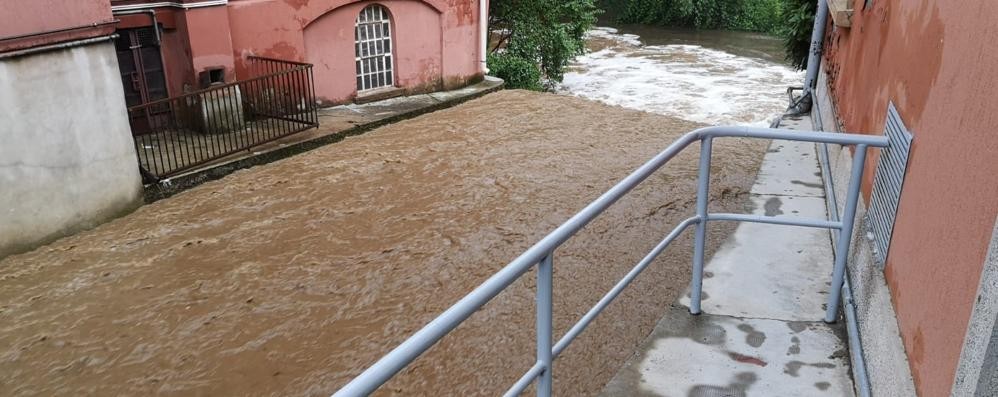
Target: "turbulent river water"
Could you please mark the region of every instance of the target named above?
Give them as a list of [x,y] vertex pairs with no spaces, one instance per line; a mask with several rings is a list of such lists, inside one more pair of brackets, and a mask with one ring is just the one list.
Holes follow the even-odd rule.
[[[594,51],[578,60],[559,91],[648,112],[625,109],[565,95],[509,90],[391,125],[276,162],[240,171],[143,207],[129,215],[27,253],[0,259],[0,395],[328,396],[686,131],[708,124],[761,122],[782,110],[784,87],[797,82],[796,74],[757,48],[773,45],[770,39],[715,33],[691,45],[690,33],[633,35],[604,28],[589,34]],[[666,234],[693,211],[697,171],[696,151],[687,149],[556,251],[554,329],[560,337]],[[534,276],[527,274],[382,388],[377,395],[498,395],[534,363]],[[558,359],[554,370],[556,396],[595,396],[688,285],[692,246],[689,232],[668,248]],[[724,138],[715,143],[710,197],[712,210],[740,213],[766,147],[764,142]],[[724,224],[709,228],[708,246],[716,247],[735,226]],[[737,39],[756,44],[724,48]]]
[[784,63],[782,44],[779,39],[752,33],[724,31],[694,31],[642,26],[627,26],[622,28],[600,27],[588,32],[589,53],[576,59],[557,91],[616,105],[708,124],[741,124],[764,125],[787,106],[786,96],[778,95],[790,86],[800,85],[803,75]]

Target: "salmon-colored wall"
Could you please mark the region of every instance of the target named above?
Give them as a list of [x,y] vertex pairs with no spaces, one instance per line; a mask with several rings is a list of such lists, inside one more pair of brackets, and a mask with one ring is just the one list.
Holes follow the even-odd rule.
[[[998,22],[998,2],[991,0],[966,0],[955,3],[939,0],[878,0],[863,11],[864,0],[855,0],[851,29],[833,28],[826,38],[825,64],[838,114],[846,130],[882,134],[888,101],[893,100],[914,136],[914,140],[885,271],[918,392],[922,396],[946,396],[950,391],[998,207],[998,103],[992,99],[998,84]],[[864,190],[868,196],[877,160],[876,154],[868,160]]]
[[316,95],[325,102],[338,103],[351,100],[356,94],[354,65],[353,28],[355,17],[364,6],[376,3],[387,7],[393,16],[397,84],[411,93],[455,88],[481,76],[477,44],[478,4],[476,0],[386,0],[381,2],[349,0],[230,0],[228,10],[237,75],[246,73],[245,56],[255,55],[315,63]]
[[[393,30],[395,85],[408,88],[413,91],[432,91],[440,88],[442,81],[440,15],[433,9],[422,3],[413,1],[384,1],[379,3],[390,11]],[[349,99],[356,93],[354,49],[354,21],[366,4],[358,3],[337,8],[314,21],[305,28],[305,61],[314,64],[315,83],[317,96],[331,102],[341,102]]]
[[190,48],[192,55],[192,67],[196,74],[209,69],[222,68],[226,69],[226,81],[232,80],[234,76],[233,46],[230,34],[230,25],[227,10],[223,7],[206,7],[190,9],[184,12],[187,26]]
[[[0,51],[13,50],[110,34],[113,30],[113,26],[109,24],[113,19],[111,15],[110,4],[107,0],[34,0],[26,1],[4,0],[0,5]],[[82,29],[15,40],[3,40],[6,38],[78,27]]]

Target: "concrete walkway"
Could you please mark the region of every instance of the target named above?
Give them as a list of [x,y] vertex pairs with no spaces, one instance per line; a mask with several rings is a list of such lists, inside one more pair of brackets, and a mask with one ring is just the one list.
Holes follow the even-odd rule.
[[[822,321],[831,275],[833,252],[828,231],[823,229],[742,223],[706,265],[702,306],[704,314],[692,317],[688,312],[688,293],[666,314],[646,341],[603,391],[603,396],[854,396],[844,330],[839,324],[829,325]],[[827,218],[820,170],[813,144],[782,141],[773,141],[765,157],[752,193],[753,213],[779,217]],[[811,130],[810,121],[789,119],[782,122],[784,128]]]
[[342,140],[346,137],[360,134],[381,126],[459,104],[463,102],[501,89],[504,83],[501,79],[487,75],[483,81],[460,89],[394,98],[363,104],[352,104],[318,109],[319,128],[304,131],[215,160],[184,174],[167,179],[159,184],[146,186],[146,201],[151,202],[171,195],[204,182],[222,177],[237,170],[271,162]]

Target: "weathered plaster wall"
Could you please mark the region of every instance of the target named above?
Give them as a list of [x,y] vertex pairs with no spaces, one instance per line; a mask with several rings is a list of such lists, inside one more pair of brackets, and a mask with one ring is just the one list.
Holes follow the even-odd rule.
[[94,225],[132,209],[141,203],[142,188],[131,138],[113,43],[108,42],[0,60],[0,195],[0,257],[32,248],[40,244]]
[[[951,389],[963,339],[991,234],[992,223],[998,211],[998,138],[993,129],[998,123],[998,104],[990,98],[998,83],[993,67],[998,63],[998,25],[992,23],[998,15],[998,2],[987,0],[963,1],[958,7],[943,1],[921,0],[881,0],[862,10],[864,1],[856,1],[851,29],[834,28],[826,39],[826,66],[839,116],[846,130],[881,134],[888,101],[893,100],[915,137],[885,272],[918,392],[924,396],[946,395]],[[871,156],[865,178],[867,195],[873,177],[877,156]]]
[[456,88],[481,77],[482,73],[478,58],[478,3],[474,0],[393,0],[379,1],[333,0],[231,0],[228,8],[237,74],[246,73],[244,60],[247,55],[259,55],[315,63],[317,95],[326,102],[341,102],[350,100],[356,94],[355,85],[353,24],[357,13],[367,5],[375,3],[384,5],[392,12],[396,45],[397,84],[411,92]]
[[227,81],[233,80],[235,76],[235,67],[233,57],[233,46],[230,34],[230,26],[228,13],[225,7],[217,6],[191,9],[182,12],[186,23],[187,36],[191,53],[192,68],[197,79],[199,74],[209,69],[225,68]]
[[[413,91],[432,91],[440,89],[442,80],[440,16],[433,8],[417,1],[384,1],[379,3],[390,11],[393,29],[395,84],[401,87],[406,87]],[[305,28],[305,62],[316,64],[314,70],[317,96],[331,102],[339,102],[351,99],[356,93],[354,49],[354,24],[356,17],[367,4],[358,3],[337,8],[314,21]]]
[[15,40],[0,40],[0,51],[15,50],[59,42],[86,38],[109,34],[114,28],[110,25],[100,25],[112,20],[110,4],[107,0],[47,0],[13,1],[8,0],[0,4],[2,11],[0,18],[0,39],[29,34],[45,32],[91,25],[93,27]]

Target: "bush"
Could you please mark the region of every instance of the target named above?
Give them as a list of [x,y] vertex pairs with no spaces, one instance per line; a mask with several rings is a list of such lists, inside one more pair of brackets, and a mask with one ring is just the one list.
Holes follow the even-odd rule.
[[620,21],[626,23],[661,24],[661,25],[705,29],[727,29],[753,31],[768,33],[777,33],[780,25],[782,5],[786,0],[604,0],[602,4],[619,16]]
[[541,82],[541,72],[537,63],[527,59],[507,53],[496,53],[488,55],[487,63],[491,75],[504,79],[506,88],[525,89],[539,91],[543,89]]
[[785,20],[781,35],[784,39],[784,44],[787,55],[787,60],[798,69],[806,69],[809,54],[811,38],[816,10],[816,2],[809,0],[784,0],[782,14]]
[[[506,81],[508,86],[535,89],[539,89],[545,84],[541,80],[561,81],[565,69],[574,56],[582,54],[585,50],[584,33],[593,26],[600,11],[595,5],[594,0],[492,0],[490,4],[490,30],[498,33],[498,42],[493,45],[489,62],[490,70],[495,64],[493,74],[505,79],[500,73],[506,73],[511,79]],[[526,81],[534,78],[533,82]]]

